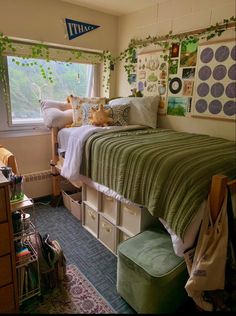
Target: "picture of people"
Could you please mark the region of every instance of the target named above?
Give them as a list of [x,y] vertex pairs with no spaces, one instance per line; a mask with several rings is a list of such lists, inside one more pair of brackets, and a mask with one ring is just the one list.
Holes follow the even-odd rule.
[[193,92],[193,87],[194,81],[190,80],[184,80],[183,83],[183,96],[192,96]]
[[189,41],[185,40],[187,41],[182,41],[181,45],[180,62],[180,67],[187,67],[196,66],[197,58],[198,41],[196,40]]

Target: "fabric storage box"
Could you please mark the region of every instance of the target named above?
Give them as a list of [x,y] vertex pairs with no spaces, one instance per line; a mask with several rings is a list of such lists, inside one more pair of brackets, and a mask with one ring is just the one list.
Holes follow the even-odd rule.
[[102,193],[101,198],[101,208],[100,212],[102,212],[107,219],[115,225],[116,225],[117,221],[118,205],[119,201],[114,198],[109,196]]
[[101,193],[94,188],[91,187],[85,184],[83,187],[84,192],[84,196],[83,200],[90,206],[97,211],[101,210],[100,209],[101,199]]
[[188,275],[186,265],[184,259],[175,255],[170,236],[168,233],[159,227],[155,227],[147,230],[123,242],[118,246],[117,253],[118,257],[117,278],[117,291],[137,313],[147,313],[151,314],[162,313],[174,313],[187,298],[187,294],[184,287],[188,279]]
[[82,216],[81,204],[82,202],[82,194],[81,192],[77,192],[69,196],[70,200],[70,208],[71,212],[77,219],[81,220]]
[[63,203],[66,209],[67,208],[69,211],[70,209],[70,200],[69,195],[70,195],[69,193],[71,192],[67,191],[63,191],[62,189],[61,193],[62,191]]
[[74,215],[79,219],[81,219],[81,204],[77,202],[81,202],[82,198],[82,193],[80,192],[62,191],[63,201],[65,207]]
[[92,209],[92,208],[85,204],[83,204],[83,214],[82,219],[84,228],[85,228],[93,235],[97,238],[98,234],[98,212]]
[[116,227],[105,218],[104,217],[100,215],[99,218],[99,240],[101,240],[104,245],[114,253],[115,253],[116,249]]

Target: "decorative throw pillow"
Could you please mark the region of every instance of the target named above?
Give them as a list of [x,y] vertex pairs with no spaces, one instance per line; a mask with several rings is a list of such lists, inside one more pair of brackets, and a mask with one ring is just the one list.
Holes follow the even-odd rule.
[[141,125],[148,126],[154,128],[156,128],[157,124],[157,115],[160,98],[158,94],[157,96],[135,97],[118,98],[118,99],[111,100],[108,104],[112,107],[116,105],[125,104],[130,104],[129,116],[128,121],[128,125]]
[[[130,107],[130,105],[128,104],[118,104],[113,106],[105,105],[104,108],[106,110],[112,109],[111,110],[110,114],[111,112],[110,118],[111,116],[112,120],[109,125],[116,126],[123,126],[128,125],[128,115]],[[91,125],[91,123],[89,119],[89,115],[92,108],[97,109],[98,109],[98,105],[92,104],[84,104],[83,107],[83,117],[82,122],[83,120],[83,125],[87,125],[85,124]]]
[[128,117],[130,108],[130,104],[116,104],[118,105],[111,106],[111,114],[113,121],[111,125],[118,126],[124,126],[128,125]]
[[106,100],[106,98],[98,97],[89,98],[85,97],[78,97],[71,95],[67,97],[68,102],[72,105],[73,113],[73,122],[72,126],[79,126],[83,125],[83,106],[85,103],[92,104],[105,104]]
[[51,100],[41,101],[42,117],[43,115],[44,124],[49,128],[55,127],[60,129],[66,126],[67,125],[71,125],[73,120],[72,110],[70,104],[63,102],[55,101]]

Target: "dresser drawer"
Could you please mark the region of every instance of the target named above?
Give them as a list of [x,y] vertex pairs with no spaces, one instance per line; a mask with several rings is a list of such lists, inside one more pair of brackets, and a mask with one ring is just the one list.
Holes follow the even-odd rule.
[[101,215],[99,218],[99,239],[113,252],[115,252],[116,248],[116,227],[103,217]]
[[83,206],[83,223],[84,227],[90,231],[96,238],[98,234],[98,213],[87,205],[85,203]]
[[1,238],[0,247],[0,256],[4,255],[8,253],[10,253],[10,245],[9,228],[8,223],[4,223],[0,224],[0,234]]
[[10,284],[1,288],[0,289],[0,313],[12,313],[16,312],[16,305],[15,307],[16,302],[15,301],[14,288],[13,284]]
[[102,194],[101,201],[101,212],[108,220],[114,224],[118,223],[117,222],[118,204],[119,203],[116,199],[111,197],[104,194]]
[[12,268],[11,259],[10,255],[5,255],[7,256],[0,257],[0,286],[3,286],[8,284],[12,282]]
[[6,196],[6,192],[7,192],[6,188],[2,187],[0,189],[0,222],[8,221],[7,220],[7,213]]

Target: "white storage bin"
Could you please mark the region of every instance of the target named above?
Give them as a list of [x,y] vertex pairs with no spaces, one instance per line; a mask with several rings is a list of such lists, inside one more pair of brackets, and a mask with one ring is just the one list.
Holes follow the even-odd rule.
[[69,196],[70,200],[70,208],[71,212],[77,219],[81,220],[82,216],[82,212],[81,208],[82,202],[82,195],[80,191]]
[[63,201],[65,207],[76,217],[80,220],[81,218],[81,208],[82,198],[82,194],[80,191],[74,193],[62,191]]
[[92,234],[96,237],[98,236],[98,213],[87,205],[83,203],[83,226]]
[[119,229],[117,229],[118,239],[118,244],[130,238],[130,236],[121,230]]
[[114,253],[116,252],[116,227],[106,219],[102,216],[100,216],[99,219],[99,238],[106,247]]
[[84,185],[83,190],[84,188],[84,201],[93,208],[97,210],[101,209],[100,208],[100,205],[101,193],[95,189],[87,185]]
[[101,201],[101,212],[103,215],[105,217],[111,222],[114,224],[117,224],[118,205],[119,202],[114,198],[106,195],[104,195],[106,194],[102,194]]
[[145,208],[130,204],[122,203],[121,202],[120,212],[120,216],[119,225],[118,225],[121,229],[121,230],[125,232],[129,235],[135,235],[144,230],[144,229],[157,222],[157,218],[153,217],[147,209]]

